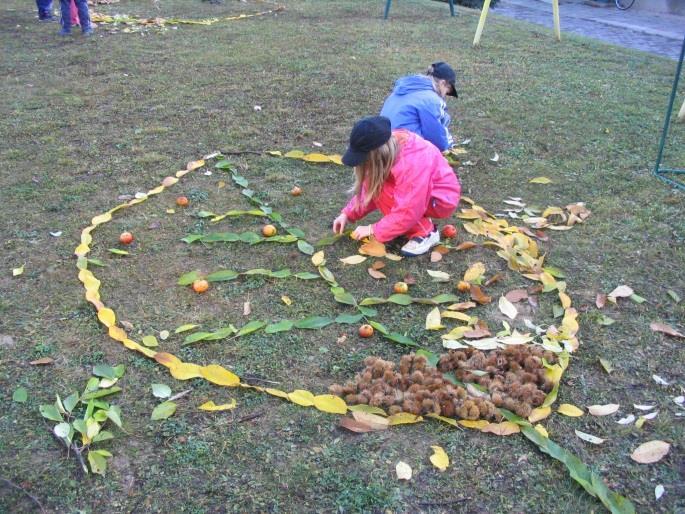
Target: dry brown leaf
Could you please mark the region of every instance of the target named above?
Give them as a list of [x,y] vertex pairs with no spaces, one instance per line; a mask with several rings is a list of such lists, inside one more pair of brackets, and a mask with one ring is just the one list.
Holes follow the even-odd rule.
[[607,299],[607,295],[604,293],[597,293],[595,303],[597,308],[600,309],[604,308],[606,304]]
[[375,257],[382,257],[386,255],[385,245],[377,240],[372,238],[366,243],[365,243],[360,247],[358,253]]
[[625,298],[629,297],[634,294],[634,290],[630,287],[626,285],[621,285],[616,287],[613,291],[608,294],[608,297],[613,298]]
[[447,307],[448,310],[457,311],[461,311],[468,310],[468,309],[476,307],[477,304],[475,302],[467,301],[468,302],[463,302],[452,304]]
[[462,250],[466,250],[479,246],[475,243],[470,241],[464,241],[455,247],[455,250],[459,251]]
[[48,365],[53,363],[54,361],[55,360],[49,357],[44,357],[29,362],[30,365]]
[[432,251],[430,257],[430,261],[433,263],[441,261],[443,257],[442,254],[436,251]]
[[641,445],[632,452],[631,457],[634,461],[644,464],[649,464],[657,462],[670,452],[670,444],[660,440],[652,440]]
[[404,282],[409,285],[415,285],[416,283],[416,278],[410,274],[407,274],[403,279]]
[[434,247],[434,250],[442,255],[446,255],[448,254],[450,250],[446,246],[442,245],[437,245],[439,246]]
[[670,336],[675,337],[685,338],[685,336],[672,327],[666,324],[658,322],[650,322],[650,328],[654,331],[663,333]]
[[373,268],[368,268],[367,270],[370,276],[377,280],[380,279],[385,279],[387,278],[385,274]]
[[347,417],[343,417],[340,421],[340,426],[350,431],[358,433],[364,433],[369,432],[373,430],[370,426],[364,423],[358,421],[352,418]]
[[492,298],[484,293],[480,287],[472,284],[470,287],[470,295],[473,300],[478,303],[482,305],[490,303],[492,300]]
[[379,415],[375,414],[358,411],[353,411],[352,415],[355,420],[359,422],[367,425],[373,430],[384,430],[388,428],[389,424],[388,419]]
[[337,338],[336,342],[337,344],[341,344],[345,343],[347,339],[347,335],[346,334],[342,334]]
[[492,277],[485,281],[484,286],[488,286],[502,280],[504,278],[504,274],[500,272],[492,276]]
[[515,303],[519,302],[528,298],[528,292],[524,289],[514,289],[505,294],[505,298],[511,302],[511,303]]
[[380,260],[375,260],[372,264],[372,268],[376,270],[379,270],[385,267],[386,265],[386,263],[384,261]]
[[471,339],[478,339],[491,336],[491,332],[487,328],[479,327],[472,330],[464,333],[464,337]]

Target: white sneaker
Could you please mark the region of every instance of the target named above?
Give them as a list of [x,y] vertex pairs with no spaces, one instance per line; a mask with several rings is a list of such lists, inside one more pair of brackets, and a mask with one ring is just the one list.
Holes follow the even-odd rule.
[[439,231],[435,228],[431,233],[424,237],[415,237],[409,240],[401,249],[401,255],[412,257],[422,255],[428,252],[433,247],[439,244],[440,240]]

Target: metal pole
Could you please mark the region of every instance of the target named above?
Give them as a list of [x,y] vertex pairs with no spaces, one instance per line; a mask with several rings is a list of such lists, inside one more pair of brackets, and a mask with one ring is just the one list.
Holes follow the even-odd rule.
[[683,63],[683,59],[685,55],[685,37],[684,37],[681,51],[677,67],[672,89],[664,122],[664,125],[659,146],[658,154],[654,170],[654,174],[660,178],[665,178],[660,176],[660,167],[663,155],[663,152],[667,136],[674,102],[676,94]]

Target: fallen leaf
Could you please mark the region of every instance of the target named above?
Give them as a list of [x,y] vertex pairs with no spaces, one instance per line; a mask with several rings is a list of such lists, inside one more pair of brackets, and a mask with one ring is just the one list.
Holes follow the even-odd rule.
[[24,273],[24,269],[25,265],[23,265],[15,269],[14,267],[12,270],[12,276],[16,277],[17,276],[21,275]]
[[446,308],[449,310],[454,311],[461,311],[468,310],[468,309],[476,307],[478,305],[474,302],[468,301],[467,302],[463,302],[452,304]]
[[464,275],[463,280],[467,282],[474,282],[478,281],[482,277],[485,272],[485,265],[481,262],[476,262],[470,266],[467,270]]
[[658,414],[659,411],[655,411],[651,412],[640,417],[646,420],[651,420],[656,418]]
[[571,417],[580,417],[585,413],[581,409],[571,404],[564,403],[558,406],[557,412],[566,416]]
[[670,298],[677,304],[680,303],[681,299],[681,298],[676,292],[672,290],[668,290],[667,293]]
[[492,298],[484,293],[480,287],[472,284],[470,288],[470,295],[473,300],[478,303],[482,305],[490,303],[492,300]]
[[638,410],[645,411],[651,410],[655,408],[655,405],[638,404],[634,404],[633,407]]
[[311,261],[314,266],[320,266],[325,262],[324,251],[320,251],[316,253],[311,257]]
[[403,279],[403,281],[409,285],[415,285],[416,283],[416,278],[410,274],[407,274]]
[[656,486],[654,491],[655,497],[655,499],[658,500],[662,497],[665,491],[664,486],[660,484]]
[[528,419],[529,422],[534,423],[546,418],[551,414],[551,407],[539,407],[533,410],[529,416]]
[[574,429],[575,434],[581,439],[590,443],[598,445],[603,443],[606,440],[596,436],[580,431],[576,429],[575,431]]
[[48,365],[53,363],[54,361],[55,360],[49,357],[44,357],[29,362],[30,365]]
[[449,249],[449,248],[443,245],[439,245],[435,247],[434,246],[434,251],[441,254],[443,256],[448,254],[450,250]]
[[599,357],[599,361],[604,370],[609,374],[613,371],[613,367],[611,363],[607,360]]
[[476,247],[477,245],[476,243],[469,241],[464,241],[455,247],[455,250],[459,251],[463,250],[467,250]]
[[216,405],[213,400],[208,401],[197,407],[201,410],[208,411],[218,411],[231,410],[235,408],[237,404],[236,400],[232,399],[230,403],[224,404]]
[[549,184],[552,182],[549,178],[544,176],[540,176],[532,179],[528,182],[538,184]]
[[658,322],[653,322],[649,325],[651,329],[656,332],[660,332],[670,336],[675,337],[685,338],[685,335],[679,332],[672,327],[666,324]]
[[435,306],[435,308],[431,310],[428,314],[426,318],[425,326],[426,330],[440,330],[445,328],[441,323],[441,317],[439,308]]
[[446,282],[450,280],[450,275],[446,272],[430,270],[426,270],[426,271],[432,278],[434,282]]
[[375,260],[372,264],[372,266],[371,267],[376,270],[379,270],[385,267],[386,265],[384,261],[380,260]]
[[635,421],[636,417],[632,414],[629,414],[629,415],[625,417],[618,420],[617,423],[623,425],[631,424]]
[[286,305],[288,306],[292,305],[292,301],[289,296],[283,295],[281,297],[282,302]]
[[615,302],[615,298],[624,298],[629,297],[635,293],[632,288],[626,285],[621,285],[617,287],[612,291],[608,294],[608,298]]
[[153,410],[151,417],[152,420],[163,420],[168,418],[174,414],[176,410],[176,404],[170,401],[166,401],[156,406]]
[[463,334],[465,338],[472,339],[479,339],[490,336],[491,332],[486,328],[475,328],[477,329],[467,331]]
[[410,424],[417,423],[423,421],[423,417],[406,412],[401,412],[396,414],[392,415],[387,418],[390,426],[398,425],[403,424]]
[[399,480],[410,480],[412,477],[412,469],[406,462],[401,461],[396,464],[396,475]]
[[450,461],[448,456],[442,447],[434,445],[435,446],[431,446],[434,452],[430,459],[431,463],[442,472],[446,470],[449,465]]
[[518,424],[509,421],[505,421],[500,423],[490,423],[481,429],[481,432],[492,433],[497,435],[504,436],[515,434],[520,432],[520,428]]
[[442,260],[443,256],[440,252],[434,251],[432,251],[430,255],[430,261],[433,263],[438,262]]
[[512,303],[516,303],[524,300],[528,298],[528,294],[527,290],[523,289],[514,289],[505,294],[504,296],[508,301]]
[[373,278],[378,280],[381,279],[387,279],[386,275],[382,272],[371,267],[367,269],[368,274]]
[[545,427],[541,424],[539,424],[539,423],[535,425],[534,428],[539,434],[546,438],[549,438],[549,436],[548,432]]
[[365,261],[368,258],[365,256],[357,254],[347,257],[338,259],[343,263],[345,264],[352,265],[359,264]]
[[151,335],[146,335],[148,336],[144,336],[141,340],[142,344],[147,347],[157,347],[159,343],[158,342],[155,336]]
[[603,293],[597,293],[595,303],[598,309],[603,309],[606,304],[607,299],[607,295]]
[[486,287],[491,285],[502,280],[504,278],[504,274],[498,272],[490,278],[485,281],[484,284]]
[[505,315],[512,320],[516,318],[518,312],[516,308],[505,296],[501,296],[498,303],[499,310]]
[[669,384],[669,382],[668,382],[658,375],[653,374],[652,377],[655,382],[660,385],[668,386]]
[[642,464],[651,464],[659,461],[670,452],[670,444],[660,440],[653,440],[642,444],[631,453],[631,458],[635,461]]
[[385,245],[372,237],[368,242],[363,244],[358,251],[360,254],[367,255],[375,257],[382,257],[386,255]]
[[155,383],[151,384],[152,392],[154,396],[161,399],[170,397],[172,392],[171,388],[164,384]]
[[359,411],[353,411],[352,414],[353,418],[357,421],[365,424],[369,426],[371,430],[386,430],[389,426],[389,422],[387,418],[380,416],[376,414]]
[[617,404],[606,404],[604,405],[592,405],[588,407],[588,411],[591,415],[598,416],[604,416],[612,414],[618,411],[621,405]]
[[598,325],[607,326],[613,325],[617,321],[612,318],[603,314],[602,315],[601,314],[597,320]]
[[251,313],[251,305],[250,301],[246,301],[243,305],[243,315],[245,316],[249,316]]
[[60,237],[62,235],[62,231],[57,231],[55,232],[49,232],[49,234],[53,237]]
[[343,417],[340,421],[339,425],[343,428],[356,433],[366,433],[372,431],[371,427],[364,423],[358,421],[352,418],[347,417]]

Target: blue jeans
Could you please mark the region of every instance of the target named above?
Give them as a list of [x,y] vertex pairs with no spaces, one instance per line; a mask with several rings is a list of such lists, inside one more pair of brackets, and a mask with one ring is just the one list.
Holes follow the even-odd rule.
[[43,19],[50,18],[52,15],[51,11],[52,5],[52,0],[36,0],[36,3],[38,11],[39,19]]
[[[77,8],[82,31],[90,29],[90,20],[87,2],[87,0],[75,0]],[[60,0],[62,22],[63,28],[67,31],[71,29],[71,13],[70,0]]]

